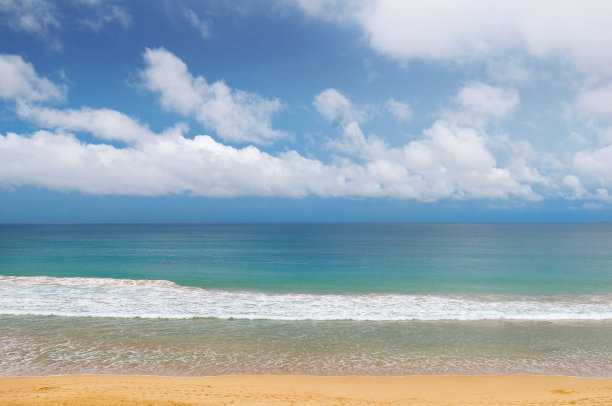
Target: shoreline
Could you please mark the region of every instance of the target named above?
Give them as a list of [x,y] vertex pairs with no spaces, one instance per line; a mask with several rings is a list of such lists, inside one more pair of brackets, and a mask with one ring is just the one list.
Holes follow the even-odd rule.
[[245,373],[210,375],[152,375],[140,374],[102,373],[81,373],[75,374],[67,373],[69,374],[45,375],[30,375],[0,376],[0,381],[6,379],[23,379],[77,377],[123,377],[128,378],[132,377],[143,378],[198,379],[239,377],[292,377],[315,378],[355,378],[359,379],[366,378],[425,378],[429,377],[438,378],[450,377],[457,378],[465,377],[469,378],[482,377],[532,377],[561,378],[603,380],[612,380],[612,376],[608,377],[596,376],[565,375],[549,374],[421,374],[399,375],[361,375],[357,374],[353,375],[349,374],[345,375],[321,375],[293,373],[279,374],[273,373],[269,374],[265,373]]
[[142,376],[130,375],[60,375],[35,377],[0,377],[0,404],[23,405],[87,405],[91,406],[119,404],[124,405],[356,405],[479,405],[612,405],[612,378],[591,378],[539,375],[424,375],[389,377],[385,376],[323,376],[301,375],[233,375],[201,377]]

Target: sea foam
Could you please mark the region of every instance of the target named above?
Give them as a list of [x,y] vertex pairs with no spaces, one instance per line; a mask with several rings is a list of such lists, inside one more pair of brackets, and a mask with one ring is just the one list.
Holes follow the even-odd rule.
[[88,317],[152,318],[184,319],[193,318],[295,320],[369,320],[373,321],[434,320],[612,320],[612,294],[528,296],[510,295],[421,295],[387,294],[347,295],[333,294],[274,294],[257,292],[213,290],[183,286],[164,280],[131,280],[127,279],[0,276],[0,315],[46,315]]

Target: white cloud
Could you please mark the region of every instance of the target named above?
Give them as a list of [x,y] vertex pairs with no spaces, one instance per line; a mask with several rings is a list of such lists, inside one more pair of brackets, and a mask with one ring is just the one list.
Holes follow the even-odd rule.
[[402,121],[409,121],[412,117],[412,109],[408,104],[394,100],[395,99],[391,98],[385,103],[385,107],[397,120]]
[[[544,153],[531,152],[528,158],[517,149],[519,142],[508,142],[492,155],[498,158],[495,168],[510,173],[510,179],[521,185],[536,185],[545,195],[612,200],[607,190],[612,187],[612,151],[610,125],[612,117],[612,53],[601,51],[612,48],[612,2],[605,0],[588,0],[584,2],[561,0],[494,2],[485,0],[435,1],[370,0],[358,3],[338,0],[298,0],[298,4],[308,14],[319,19],[358,26],[372,49],[402,63],[417,59],[428,61],[481,64],[491,80],[504,83],[524,84],[536,78],[553,82],[558,87],[561,80],[571,89],[581,88],[568,109],[579,118],[576,130],[587,135],[580,137],[580,144],[576,144],[577,137],[571,135],[572,145],[557,157]],[[442,113],[443,120],[459,128],[484,130],[491,120],[507,118],[515,111],[520,101],[517,91],[508,87],[497,87],[481,83],[471,83],[460,90],[455,100],[457,109]],[[426,140],[418,140],[413,146],[418,147],[421,155],[413,154],[415,160],[436,162],[443,152],[423,145]],[[597,135],[600,147],[587,149],[593,134]],[[545,112],[533,112],[532,116],[552,113],[555,105]],[[450,177],[439,174],[443,180],[441,190]],[[550,64],[555,64],[555,69],[542,72]],[[475,145],[464,139],[464,145]]]
[[584,117],[599,118],[612,118],[612,83],[607,84],[596,88],[581,91],[578,95],[574,103],[574,106],[578,113],[580,115]]
[[21,56],[15,55],[0,55],[0,94],[0,98],[18,100],[34,101],[53,100],[63,99],[65,92],[63,88],[55,84],[46,78],[38,76],[35,70],[31,64],[24,61]]
[[[487,147],[487,137],[477,129],[459,126],[447,120],[438,120],[431,127],[424,131],[424,137],[400,147],[390,147],[377,136],[365,136],[356,122],[351,122],[344,126],[342,137],[328,142],[330,147],[361,159],[363,164],[353,168],[361,171],[360,180],[366,187],[356,194],[360,196],[383,196],[404,199],[416,199],[424,201],[434,201],[444,198],[466,199],[477,198],[505,199],[512,195],[519,196],[528,200],[538,200],[542,197],[535,193],[528,184],[522,183],[512,169],[498,167],[495,158]],[[536,183],[542,181],[541,177],[536,179]]]
[[379,158],[385,158],[394,153],[389,149],[385,142],[376,136],[370,136],[366,137],[363,133],[359,125],[356,121],[352,121],[343,126],[341,137],[329,140],[327,146],[338,151],[341,151],[351,156],[362,158],[366,161]]
[[331,21],[335,20],[342,21],[345,19],[352,19],[354,14],[358,13],[364,5],[364,2],[341,0],[296,0],[297,4],[309,14],[325,20]]
[[[381,0],[372,2],[370,7],[364,8],[356,17],[359,23],[369,37],[370,44],[374,49],[396,58],[405,59],[415,58],[448,60],[459,59],[468,59],[482,57],[492,52],[510,33],[509,20],[501,20],[499,10],[505,7],[485,1],[457,2],[438,1],[420,2],[390,1]],[[489,18],[478,18],[485,15]]]
[[551,192],[556,195],[556,188],[558,184],[560,176],[563,176],[566,166],[553,154],[536,150],[528,140],[513,140],[506,134],[495,134],[497,135],[487,137],[487,145],[498,161],[500,165],[509,170],[512,174],[512,178],[518,182],[536,187],[546,194]]
[[[380,197],[434,201],[445,198],[458,199],[482,198],[505,199],[512,196],[535,201],[541,197],[529,185],[541,181],[524,160],[521,168],[500,165],[489,148],[489,138],[482,125],[470,125],[470,120],[453,121],[453,116],[439,119],[418,138],[404,145],[392,147],[377,135],[365,135],[358,124],[364,114],[336,89],[327,89],[315,97],[314,104],[327,119],[339,122],[340,136],[327,142],[335,151],[329,163],[306,157],[295,151],[270,154],[252,145],[240,148],[224,144],[206,135],[186,137],[186,125],[177,125],[161,133],[152,132],[146,125],[116,110],[87,108],[61,110],[31,103],[42,98],[30,89],[31,85],[4,92],[17,101],[17,112],[22,118],[52,131],[37,131],[30,135],[10,133],[0,136],[0,184],[7,186],[34,185],[53,189],[98,194],[160,195],[169,194],[187,194],[216,197],[251,196],[280,196],[297,198],[312,195],[324,197]],[[192,78],[183,62],[165,50],[146,50],[147,69],[143,73],[144,84],[160,93],[162,106],[203,121],[231,140],[237,139],[223,127],[223,120],[242,114],[258,117],[253,111],[272,102],[233,90],[220,82],[210,85],[201,77]],[[510,110],[507,91],[484,86],[483,97],[466,97],[460,108],[476,110],[479,114],[500,115]],[[263,141],[261,120],[244,126],[239,140]],[[36,75],[33,68],[17,57],[12,57],[32,78],[24,83],[48,83]],[[99,139],[88,143],[77,134],[85,132]],[[217,118],[220,103],[229,105]],[[495,107],[482,108],[482,100]],[[104,141],[121,141],[120,147]],[[269,128],[269,121],[263,120],[264,128]]]
[[419,172],[422,177],[429,180],[431,185],[435,186],[432,191],[432,198],[441,198],[437,194],[439,190],[448,192],[451,197],[460,198],[505,198],[511,195],[518,195],[529,200],[537,200],[541,197],[534,193],[530,186],[518,182],[512,172],[508,169],[498,167],[495,158],[486,146],[487,142],[486,134],[481,133],[476,129],[457,126],[451,122],[441,120],[436,122],[430,128],[425,131],[426,139],[419,141],[413,141],[405,147],[406,160],[415,166],[414,170]]
[[210,22],[206,20],[202,20],[193,10],[189,9],[184,9],[184,16],[189,23],[198,31],[203,39],[207,39],[211,36],[210,29]]
[[[404,199],[411,198],[426,201],[434,201],[444,198],[466,199],[471,198],[507,198],[512,195],[520,196],[528,200],[537,200],[542,198],[531,189],[530,184],[543,184],[548,181],[524,159],[515,158],[507,168],[499,167],[494,156],[487,146],[488,138],[483,129],[489,117],[500,118],[508,115],[519,102],[516,92],[479,83],[473,83],[461,89],[456,98],[461,108],[459,112],[448,112],[422,133],[424,137],[399,147],[391,147],[379,136],[363,134],[358,121],[364,117],[347,98],[335,89],[328,89],[315,97],[315,105],[321,114],[331,121],[343,123],[341,137],[329,140],[326,146],[361,161],[361,180],[366,187],[359,193],[374,196],[385,196]],[[386,103],[387,108],[396,108],[407,116],[408,105],[391,100]],[[507,146],[511,148],[518,147],[508,141]]]
[[598,134],[598,138],[600,142],[600,143],[608,145],[608,144],[612,144],[612,126],[609,126],[602,129],[601,130]]
[[168,51],[161,49],[147,49],[144,54],[146,68],[141,74],[146,88],[159,93],[161,105],[166,109],[176,111],[186,116],[193,116],[205,127],[215,132],[218,136],[227,141],[266,144],[285,136],[283,132],[272,128],[271,116],[282,108],[278,99],[269,100],[245,91],[232,89],[221,80],[210,84],[202,76],[194,77],[189,73],[184,62]]
[[132,143],[151,138],[156,134],[126,115],[111,109],[94,109],[83,107],[79,110],[60,110],[20,104],[18,108],[18,113],[21,117],[34,122],[44,127],[72,131],[87,132],[102,139],[122,141]]
[[572,199],[588,197],[588,191],[584,188],[583,188],[581,183],[579,179],[574,175],[566,175],[562,180],[563,185],[571,190],[571,194],[565,197]]
[[[360,160],[362,164],[356,167],[364,186],[359,195],[376,196],[434,201],[444,198],[466,199],[471,198],[507,198],[512,195],[522,197],[528,200],[537,200],[541,198],[529,185],[547,183],[546,179],[525,160],[514,159],[508,168],[499,167],[494,156],[487,147],[488,139],[482,128],[489,117],[500,118],[509,115],[519,102],[518,94],[514,91],[478,83],[473,83],[462,88],[456,98],[461,108],[459,112],[448,113],[446,118],[437,120],[432,126],[424,131],[422,138],[399,147],[390,147],[378,136],[364,134],[359,125],[364,116],[347,98],[335,89],[328,89],[316,96],[314,103],[320,113],[329,120],[343,123],[341,137],[332,139],[327,142],[328,147]],[[390,99],[385,105],[389,110],[393,110],[403,118],[409,118],[410,106]]]
[[602,148],[593,150],[583,150],[576,153],[573,158],[573,165],[577,172],[581,175],[581,180],[589,186],[603,186],[607,187],[612,186],[612,144]]
[[612,10],[612,3],[606,0],[590,0],[579,2],[571,0],[558,0],[495,2],[484,0],[447,1],[443,0],[426,1],[376,0],[358,2],[359,8],[354,7],[357,2],[332,0],[300,0],[296,3],[310,15],[326,20],[347,21],[355,23],[363,30],[372,48],[384,54],[402,60],[416,59],[450,61],[486,61],[505,53],[518,51],[542,59],[557,57],[569,62],[578,70],[589,73],[612,75],[612,54],[601,50],[612,49],[612,25],[609,21]]
[[586,149],[579,151],[574,154],[570,164],[573,174],[566,176],[563,180],[563,185],[571,190],[571,194],[564,196],[571,199],[586,199],[599,200],[607,202],[612,202],[612,195],[609,191],[612,186],[612,145],[607,145],[600,148]]
[[508,116],[515,108],[519,103],[519,98],[518,94],[515,90],[489,86],[483,83],[471,83],[462,88],[457,95],[457,102],[464,108],[469,111],[480,115],[501,118]]
[[563,185],[571,190],[573,193],[565,197],[574,198],[588,198],[596,200],[612,201],[612,197],[607,190],[612,188],[612,144],[608,144],[598,148],[582,149],[574,154],[569,164],[572,174],[567,176],[563,179]]
[[[307,158],[294,151],[271,155],[253,146],[237,148],[219,143],[208,136],[184,137],[180,128],[132,143],[122,148],[106,144],[85,143],[70,133],[38,131],[30,136],[10,133],[0,137],[0,184],[7,186],[33,185],[59,190],[98,194],[158,195],[171,194],[187,194],[216,197],[251,196],[280,196],[298,198],[310,195],[326,197],[358,196],[363,197],[384,197],[433,201],[443,198],[506,198],[513,194],[528,199],[538,198],[527,186],[517,184],[507,170],[496,168],[494,160],[483,146],[482,139],[470,130],[458,129],[443,123],[438,123],[427,132],[427,138],[397,149],[381,149],[369,155],[363,164],[357,164],[348,159],[339,158],[330,164]],[[358,128],[352,127],[352,136],[359,137]],[[372,145],[372,140],[366,140],[364,146]]]
[[353,105],[346,96],[335,89],[329,88],[316,95],[314,99],[313,104],[320,114],[322,114],[328,121],[345,123],[353,121],[360,122],[364,120],[364,113]]
[[568,175],[563,178],[563,184],[568,187],[574,190],[582,190],[582,187],[580,181],[576,176],[572,175]]
[[11,133],[0,137],[0,183],[7,185],[35,185],[53,189],[98,194],[156,195],[183,193],[216,197],[228,197],[244,195],[302,197],[310,193],[328,195],[335,189],[328,185],[332,180],[325,175],[329,175],[318,161],[306,159],[294,152],[288,152],[274,157],[251,146],[240,149],[218,143],[208,136],[199,136],[189,140],[177,132],[160,135],[143,143],[126,148],[119,148],[105,144],[91,144],[83,143],[73,135],[61,132],[38,131],[30,137]]
[[612,202],[612,196],[606,188],[596,188],[595,192],[596,192],[593,198],[596,199],[602,200],[608,202]]
[[0,0],[0,21],[14,30],[43,36],[48,35],[50,29],[59,27],[60,25],[56,11],[53,3],[43,0]]
[[506,82],[522,84],[531,81],[534,75],[533,71],[515,59],[515,58],[510,57],[502,60],[488,60],[486,66],[489,77],[495,81],[500,82]]
[[[337,156],[330,164],[304,157],[294,150],[273,156],[253,146],[237,148],[220,143],[207,136],[200,135],[190,139],[184,136],[185,127],[178,125],[158,135],[123,113],[107,109],[58,110],[21,104],[18,111],[23,117],[46,127],[55,128],[54,132],[39,131],[30,136],[10,133],[0,137],[0,184],[7,186],[34,185],[53,189],[98,194],[160,195],[181,193],[215,197],[228,197],[244,195],[298,197],[313,195],[325,197],[385,197],[433,201],[443,198],[505,198],[517,196],[530,200],[539,199],[529,186],[517,182],[509,170],[497,167],[494,157],[486,147],[486,136],[473,129],[458,127],[450,122],[440,121],[424,132],[424,138],[394,149],[377,137],[364,135],[357,122],[350,122],[343,127],[341,138],[329,144],[348,156]],[[103,143],[86,143],[67,131],[88,132],[103,140],[121,140],[127,145],[119,147]],[[358,158],[362,163],[355,163],[351,157]]]
[[601,210],[604,208],[603,204],[599,203],[589,202],[582,204],[582,208],[586,210]]
[[[61,22],[68,21],[79,24],[94,31],[99,31],[106,25],[116,21],[122,28],[127,29],[132,25],[132,18],[126,7],[112,4],[115,0],[83,0],[68,2],[63,2],[62,7],[56,7],[56,1],[44,0],[0,0],[0,24],[5,25],[14,31],[27,33],[38,37],[47,42],[51,49],[58,51],[63,48],[57,34],[63,27]],[[69,14],[60,12],[66,10],[66,6],[70,8]]]
[[110,23],[117,22],[123,29],[127,29],[131,27],[133,22],[131,15],[125,7],[115,5],[105,4],[97,1],[93,2],[87,1],[87,3],[95,7],[96,16],[92,18],[84,18],[80,21],[93,31],[98,32],[106,25]]

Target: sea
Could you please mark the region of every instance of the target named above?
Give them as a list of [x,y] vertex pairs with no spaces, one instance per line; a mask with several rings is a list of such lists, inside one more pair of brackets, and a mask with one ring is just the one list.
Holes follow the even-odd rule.
[[30,376],[76,374],[121,374],[189,376],[244,374],[360,375],[392,376],[415,375],[545,374],[591,377],[612,377],[612,224],[600,223],[441,224],[401,223],[275,223],[263,224],[0,224],[0,376]]

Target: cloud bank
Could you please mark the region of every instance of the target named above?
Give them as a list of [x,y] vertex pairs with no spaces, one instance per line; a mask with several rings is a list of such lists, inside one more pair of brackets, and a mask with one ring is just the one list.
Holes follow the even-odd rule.
[[[479,84],[469,84],[458,92],[460,110],[446,118],[441,117],[417,139],[399,147],[390,147],[377,135],[365,135],[360,126],[366,118],[360,109],[338,90],[330,88],[313,97],[313,104],[322,116],[339,125],[339,134],[329,140],[328,147],[335,151],[330,163],[305,157],[293,149],[272,155],[253,145],[240,147],[224,144],[208,135],[186,136],[186,126],[179,123],[160,133],[152,132],[147,125],[119,111],[103,108],[60,109],[35,103],[61,97],[60,87],[37,75],[33,67],[16,56],[3,56],[1,60],[14,71],[18,86],[2,90],[1,96],[15,101],[16,111],[21,118],[44,128],[29,134],[6,133],[0,136],[0,183],[6,186],[33,185],[58,190],[98,194],[162,195],[169,194],[185,194],[216,197],[250,196],[280,196],[297,198],[312,195],[327,197],[381,197],[435,201],[441,199],[498,198],[519,197],[530,201],[541,198],[509,168],[500,166],[489,148],[490,141],[480,118],[472,127],[468,125],[472,112],[498,118],[514,109],[519,100],[514,92]],[[203,78],[192,76],[183,61],[163,48],[144,52],[143,82],[147,88],[158,95],[162,107],[196,118],[222,139],[238,142],[270,142],[283,134],[271,126],[269,115],[280,107],[280,101],[264,99],[254,94],[232,89],[222,82],[210,84]],[[407,105],[396,102],[390,105],[406,117]],[[86,142],[77,135],[84,132],[89,134],[99,142]],[[456,120],[461,114],[468,118]],[[108,141],[121,142],[119,146]]]

